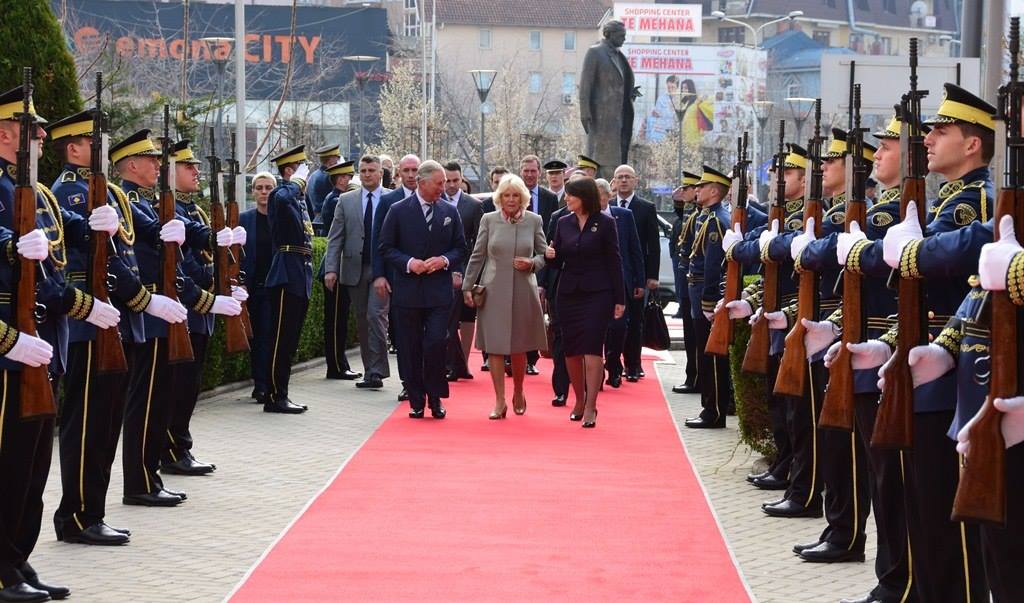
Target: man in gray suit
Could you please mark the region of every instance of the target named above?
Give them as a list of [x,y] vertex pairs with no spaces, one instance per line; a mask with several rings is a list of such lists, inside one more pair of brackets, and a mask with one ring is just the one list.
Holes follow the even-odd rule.
[[625,25],[620,21],[610,20],[602,28],[603,40],[587,49],[579,85],[579,103],[582,126],[587,134],[587,154],[601,165],[598,175],[611,181],[613,167],[626,163],[631,140],[634,115],[633,102],[639,94],[631,67],[619,48],[623,45],[626,36]]
[[[447,372],[446,377],[448,381],[455,381],[461,378],[472,379],[467,360],[472,346],[476,315],[476,309],[465,306],[461,293],[463,276],[465,265],[452,268],[453,286],[456,292],[448,325],[448,340],[446,356]],[[445,179],[444,201],[456,207],[462,221],[466,242],[465,258],[467,262],[475,244],[476,238],[483,212],[482,203],[471,196],[462,192],[462,167],[454,161],[444,165]]]
[[364,376],[363,380],[355,384],[357,388],[379,389],[390,374],[387,347],[389,296],[378,295],[372,286],[372,262],[374,254],[379,253],[373,237],[373,226],[382,196],[390,191],[381,186],[382,169],[379,157],[365,154],[359,161],[361,188],[342,194],[338,200],[328,237],[328,245],[324,262],[325,268],[324,285],[332,291],[336,285],[348,288],[356,318]]

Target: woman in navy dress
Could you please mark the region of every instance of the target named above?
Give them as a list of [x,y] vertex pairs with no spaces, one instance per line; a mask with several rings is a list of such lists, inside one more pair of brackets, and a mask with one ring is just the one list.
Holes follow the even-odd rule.
[[611,321],[622,316],[625,306],[625,289],[615,219],[601,213],[599,192],[593,178],[579,178],[567,183],[565,189],[566,208],[571,212],[557,221],[553,242],[545,255],[549,262],[561,264],[557,298],[564,353],[576,401],[569,420],[582,421],[585,428],[595,427],[597,414],[596,401],[604,375],[603,350],[606,331]]

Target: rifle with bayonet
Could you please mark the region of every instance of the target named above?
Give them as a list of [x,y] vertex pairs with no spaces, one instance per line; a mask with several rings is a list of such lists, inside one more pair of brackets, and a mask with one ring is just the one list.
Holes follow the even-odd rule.
[[[23,105],[21,113],[15,115],[19,125],[19,142],[16,158],[16,174],[13,217],[15,235],[19,237],[27,235],[36,229],[37,201],[36,195],[38,148],[36,132],[38,127],[32,111],[33,74],[31,66],[23,69]],[[42,262],[28,259],[19,255],[17,265],[18,277],[15,301],[15,325],[17,330],[28,335],[37,336],[36,324],[45,318],[45,309],[36,301],[37,267],[42,269]],[[20,416],[26,418],[57,414],[47,365],[35,367],[23,365],[21,371],[19,394]]]
[[[770,339],[770,332],[765,314],[778,311],[780,298],[779,267],[777,263],[766,260],[763,264],[762,297],[762,311],[751,327],[751,333],[741,370],[751,373],[765,375],[769,373]],[[771,228],[773,221],[777,221],[780,226],[785,223],[785,164],[786,154],[784,149],[785,131],[785,120],[779,120],[779,142],[778,151],[774,159],[774,167],[776,180],[775,185],[769,190],[767,228]]]
[[[727,357],[729,348],[733,338],[734,328],[733,320],[729,318],[727,304],[740,299],[743,287],[742,267],[739,261],[733,259],[727,262],[725,287],[721,305],[716,312],[705,349],[705,353],[718,356]],[[737,140],[737,161],[733,170],[732,209],[730,228],[734,228],[738,225],[741,233],[746,232],[748,183],[746,177],[748,161],[747,157],[748,133],[744,132],[742,137]]]
[[[928,344],[927,316],[922,280],[910,278],[898,278],[897,321],[898,325],[897,344],[893,356],[887,364],[884,376],[885,382],[872,436],[871,446],[909,450],[912,446],[914,405],[913,396],[914,387],[909,362],[909,353],[912,347]],[[922,100],[928,93],[917,88],[918,39],[910,38],[910,91],[902,98],[900,110],[903,126],[900,137],[902,185],[900,209],[901,220],[906,218],[908,204],[913,201],[917,208],[917,216],[923,233],[927,203],[924,178],[928,174],[926,153],[920,117]]]
[[[161,224],[166,224],[176,218],[176,200],[172,181],[174,165],[170,152],[173,145],[169,128],[170,118],[169,105],[164,105],[164,130],[161,142],[161,160],[159,180],[159,219]],[[178,301],[178,288],[181,281],[178,272],[178,265],[180,253],[179,245],[174,242],[163,242],[161,250],[161,271],[159,293],[173,300]],[[194,357],[186,322],[167,324],[168,363],[174,363],[192,361]]]
[[[823,400],[819,426],[853,431],[855,418],[855,393],[852,354],[848,348],[849,344],[862,342],[866,331],[862,292],[862,276],[845,270],[842,277],[843,290],[842,297],[843,331],[839,351],[829,370],[829,381]],[[853,125],[847,137],[848,153],[846,159],[846,182],[845,231],[849,233],[853,222],[860,226],[865,224],[867,209],[865,198],[866,183],[870,170],[864,159],[864,133],[867,129],[861,128],[860,104],[861,98],[861,88],[858,83],[853,89],[851,113]]]
[[[221,195],[223,183],[220,164],[220,160],[216,155],[216,142],[215,129],[210,127],[210,154],[207,158],[210,166],[210,198],[211,220],[213,232],[218,233],[226,227],[225,207]],[[229,279],[229,249],[217,245],[214,252],[214,291],[216,295],[231,297],[231,285]],[[240,316],[224,316],[226,350],[229,354],[249,350],[248,340]]]
[[[996,398],[1009,398],[1020,394],[1020,370],[1023,357],[1020,350],[1019,312],[1006,291],[992,291],[988,293],[990,306],[990,359],[991,363],[990,388],[979,414],[972,420],[970,450],[960,469],[960,477],[952,511],[953,521],[980,521],[1003,525],[1006,521],[1006,471],[1005,442],[1002,432],[1002,413],[992,404]],[[1024,87],[1019,80],[1020,18],[1013,17],[1009,30],[1010,81],[999,89],[995,127],[995,155],[993,162],[998,190],[993,234],[996,240],[1000,238],[999,223],[1003,216],[1012,215],[1016,233],[1024,232],[1024,141],[1021,116]]]
[[[239,175],[239,163],[236,157],[236,141],[235,134],[231,134],[230,159],[228,163],[228,172],[225,202],[227,217],[227,226],[233,229],[239,226],[239,206],[236,193],[236,185]],[[241,263],[245,252],[241,244],[233,244],[230,249],[228,276],[230,284],[237,287],[244,286],[245,275],[241,269]],[[246,302],[241,302],[241,311],[240,318],[247,338],[252,339],[253,333]]]
[[[774,389],[775,394],[799,397],[804,394],[809,383],[805,339],[806,330],[801,320],[817,321],[820,306],[819,283],[820,277],[815,271],[804,270],[799,275],[797,310],[794,326],[786,336],[784,348]],[[806,185],[803,221],[805,226],[809,220],[814,219],[815,237],[820,237],[823,210],[822,167],[821,100],[816,98],[814,110],[815,117],[814,136],[810,139],[808,148],[811,173]]]
[[[90,145],[90,173],[88,181],[87,211],[90,213],[108,204],[107,163],[108,130],[107,117],[102,110],[103,72],[96,72],[96,102],[93,114],[93,127]],[[112,251],[116,257],[117,251],[114,240],[107,232],[92,231],[88,264],[87,292],[99,301],[109,303],[108,288],[115,284],[108,281],[113,277],[108,272],[108,262]],[[119,328],[115,326],[105,329],[96,328],[96,360],[98,373],[118,373],[127,371],[127,363]]]

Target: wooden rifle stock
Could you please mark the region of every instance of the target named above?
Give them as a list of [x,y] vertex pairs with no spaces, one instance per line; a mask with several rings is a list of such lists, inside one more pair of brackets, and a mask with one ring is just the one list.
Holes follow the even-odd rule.
[[770,332],[765,314],[777,311],[779,303],[778,294],[778,264],[771,262],[766,262],[763,266],[764,271],[763,280],[762,312],[758,318],[751,327],[751,333],[743,361],[742,370],[749,373],[765,375],[769,372],[770,340]]
[[[729,318],[727,304],[740,299],[743,285],[741,265],[736,259],[727,262],[725,288],[722,305],[714,315],[713,322],[705,349],[705,353],[724,357],[728,356],[728,350],[733,338],[734,327],[733,320]],[[741,233],[746,231],[746,208],[734,207],[731,216],[731,225],[739,224]]]
[[[107,232],[92,231],[92,235],[89,268],[89,293],[97,300],[109,303],[109,295],[107,289],[108,263],[111,238]],[[128,368],[120,333],[119,326],[115,326],[105,329],[96,328],[96,365],[98,373],[115,373],[126,372]],[[105,175],[94,167],[88,182],[88,212],[92,211],[107,204],[107,183]]]
[[[211,144],[210,202],[211,212],[211,220],[213,232],[219,232],[227,226],[225,208],[220,195],[220,183],[219,161],[213,153],[213,148]],[[231,296],[231,285],[229,279],[229,249],[217,245],[214,252],[214,290],[217,295]],[[228,353],[235,353],[249,350],[249,345],[243,324],[240,316],[224,316],[226,348]],[[213,131],[211,127],[211,143],[213,142]]]
[[[188,362],[194,360],[193,352],[186,322],[167,324],[168,363]],[[178,272],[177,274],[179,248],[178,244],[173,242],[163,242],[163,252],[161,260],[161,294],[177,301]],[[160,221],[164,224],[175,218],[175,201],[173,193],[169,190],[160,192]]]
[[[885,382],[871,440],[871,446],[885,448],[910,449],[912,445],[914,408],[913,395],[914,387],[909,362],[909,352],[913,347],[927,343],[927,329],[925,320],[924,299],[921,280],[900,278],[898,282],[898,300],[897,319],[899,327],[896,350],[887,365],[884,376]],[[903,185],[901,204],[901,219],[905,216],[907,203],[912,200],[917,202],[919,219],[925,209],[925,183],[923,178],[908,178]]]
[[[241,270],[241,261],[244,251],[240,244],[233,244],[230,249],[230,259],[228,273],[229,283],[235,286],[244,286],[244,280]],[[236,228],[239,224],[239,209],[237,201],[229,194],[226,205],[227,221],[228,228]],[[254,336],[246,302],[241,302],[242,309],[240,317],[246,337],[250,339]]]

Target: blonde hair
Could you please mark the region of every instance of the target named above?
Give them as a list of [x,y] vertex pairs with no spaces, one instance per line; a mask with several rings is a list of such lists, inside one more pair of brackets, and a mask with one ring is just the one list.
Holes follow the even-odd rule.
[[276,187],[277,181],[276,177],[267,171],[262,171],[255,174],[251,182],[251,186],[254,187],[257,180],[266,179],[270,180]]
[[502,177],[494,193],[493,199],[496,207],[500,207],[500,201],[503,193],[509,190],[513,190],[519,194],[521,200],[520,209],[525,209],[529,206],[531,199],[531,195],[524,182],[519,176],[509,173]]

